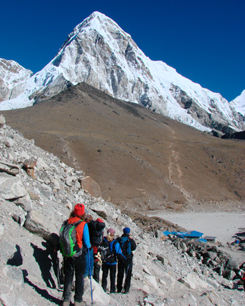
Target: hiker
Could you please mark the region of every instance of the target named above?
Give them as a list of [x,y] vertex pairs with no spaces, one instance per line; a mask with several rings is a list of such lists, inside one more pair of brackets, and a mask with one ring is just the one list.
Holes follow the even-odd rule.
[[99,251],[99,247],[95,246],[93,246],[94,265],[93,276],[94,280],[98,283],[99,283],[99,279],[100,269],[102,265],[101,256]]
[[102,218],[97,218],[96,220],[98,223],[97,228],[97,232],[93,233],[94,240],[92,246],[93,244],[93,252],[94,262],[93,277],[96,282],[99,283],[99,279],[100,269],[102,265],[100,250],[100,246],[102,242],[103,236],[103,232],[105,225],[105,224]]
[[85,206],[82,204],[76,204],[73,211],[70,215],[69,219],[62,224],[70,224],[75,225],[75,238],[76,236],[74,251],[72,254],[65,254],[65,246],[62,242],[62,235],[63,225],[60,232],[61,250],[64,256],[64,272],[65,276],[64,285],[63,298],[63,302],[62,306],[70,306],[72,284],[74,273],[76,278],[75,285],[75,291],[74,302],[75,302],[74,306],[79,306],[84,305],[83,301],[84,285],[84,276],[86,264],[86,260],[85,255],[87,250],[91,248],[88,226],[84,220],[85,216]]
[[94,270],[96,274],[95,278],[97,282],[99,282],[98,278],[99,274],[98,267],[100,270],[100,266],[96,263],[98,262],[98,257],[97,259],[98,254],[96,252],[96,256],[94,253],[96,248],[98,250],[99,245],[102,243],[103,236],[103,232],[105,225],[105,224],[103,220],[104,219],[98,218],[94,221],[92,217],[90,215],[86,217],[86,218],[89,230],[90,241],[92,248],[88,252],[86,255],[86,262],[85,277],[88,276],[94,276]]
[[112,227],[107,230],[107,236],[103,238],[102,245],[101,243],[100,250],[102,262],[102,272],[103,270],[102,279],[102,287],[105,292],[106,292],[107,284],[107,277],[110,270],[110,293],[115,293],[115,286],[116,270],[117,258],[121,258],[122,261],[127,259],[126,258],[122,253],[120,246],[117,240],[114,240],[114,237],[115,231]]
[[119,294],[122,290],[122,286],[124,274],[125,272],[124,293],[128,293],[130,288],[132,272],[133,262],[133,255],[132,250],[133,252],[136,248],[136,244],[134,240],[130,237],[130,228],[126,226],[123,230],[123,235],[117,239],[119,242],[123,254],[127,259],[126,261],[119,258],[118,259],[118,265],[117,286],[117,291]]

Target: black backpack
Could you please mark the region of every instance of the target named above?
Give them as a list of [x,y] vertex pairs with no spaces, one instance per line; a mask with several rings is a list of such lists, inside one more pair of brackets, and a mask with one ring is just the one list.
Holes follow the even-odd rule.
[[81,220],[80,220],[72,224],[69,224],[67,219],[66,221],[64,221],[61,227],[59,235],[60,239],[60,244],[61,254],[62,252],[63,256],[70,257],[75,257],[79,255],[81,250],[79,248],[77,244],[76,235],[76,227],[83,221]]
[[113,242],[112,249],[111,251],[110,245],[104,238],[101,244],[98,249],[98,251],[101,255],[101,260],[103,264],[106,263],[114,263],[116,260],[115,248],[114,246],[117,241],[118,240],[114,240]]
[[92,220],[87,223],[88,225],[89,230],[90,242],[92,246],[97,246],[97,247],[102,243],[103,235],[103,231],[105,227],[105,223],[97,221],[94,221]]

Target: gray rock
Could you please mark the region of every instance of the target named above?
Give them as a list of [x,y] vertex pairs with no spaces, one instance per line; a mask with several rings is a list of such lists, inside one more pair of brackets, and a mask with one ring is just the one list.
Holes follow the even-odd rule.
[[24,225],[26,229],[33,233],[38,235],[42,237],[46,240],[48,240],[50,235],[53,233],[58,232],[58,229],[54,227],[54,225],[52,221],[42,214],[40,212],[32,210],[33,211],[28,212],[25,224]]
[[21,225],[19,226],[23,226],[26,220],[26,215],[20,211],[20,213],[19,211],[17,215],[17,213],[13,213],[12,216],[15,221]]
[[18,198],[23,197],[27,194],[27,192],[20,178],[18,177],[14,177],[4,173],[0,173],[0,194],[3,199],[9,200]]
[[164,260],[163,256],[158,255],[156,256],[157,260],[159,260],[164,266]]
[[208,284],[206,282],[199,278],[197,274],[192,272],[193,273],[190,273],[184,277],[178,280],[182,283],[185,284],[188,288],[193,289],[201,288],[204,289],[208,287]]
[[236,274],[233,270],[231,270],[225,269],[222,274],[224,278],[228,279],[229,280],[233,279]]
[[22,208],[25,212],[29,212],[33,207],[29,194],[27,193],[24,197],[18,198],[18,199],[14,201],[16,205],[18,205],[22,207]]
[[0,128],[2,128],[6,122],[5,117],[2,115],[0,115]]
[[44,161],[41,157],[38,157],[36,162],[36,166],[37,170],[41,171],[49,169],[49,167]]
[[217,252],[209,251],[211,252],[207,252],[207,254],[210,256],[208,257],[212,259],[210,260],[215,260],[217,256]]
[[210,278],[206,278],[208,279],[206,280],[208,284],[215,288],[215,289],[219,289],[220,286],[217,281],[214,280]]
[[14,256],[15,252],[16,252],[16,248],[14,244],[9,242],[5,240],[0,240],[0,251],[1,259],[2,259],[7,262],[7,260],[13,256]]
[[2,305],[9,306],[14,306],[12,305],[19,306],[29,306],[25,301],[17,296],[13,293],[14,294],[10,294],[0,293],[0,301],[4,304]]
[[232,258],[228,260],[226,268],[228,269],[235,270],[239,270],[239,267],[237,262]]
[[24,282],[22,270],[20,268],[13,266],[6,266],[3,271],[5,275],[16,283],[22,286],[24,286]]
[[43,185],[39,187],[40,193],[46,197],[47,199],[51,199],[52,197],[51,198],[52,193],[52,189],[48,186],[47,185]]
[[183,252],[187,252],[188,249],[186,245],[182,240],[180,243],[180,248],[181,248]]

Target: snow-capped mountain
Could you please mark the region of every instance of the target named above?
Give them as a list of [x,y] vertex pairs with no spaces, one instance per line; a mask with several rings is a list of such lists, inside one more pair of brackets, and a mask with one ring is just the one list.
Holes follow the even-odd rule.
[[106,92],[116,98],[140,104],[150,109],[201,130],[209,130],[213,128],[226,132],[230,129],[238,131],[244,129],[244,117],[237,113],[220,94],[211,92],[177,73],[175,69],[160,61],[152,61],[140,50],[129,34],[125,33],[113,20],[98,12],[95,12],[74,28],[72,33],[68,37],[53,60],[39,72],[33,75],[26,83],[23,93],[14,100],[7,101],[0,103],[0,109],[22,108],[53,96],[68,87],[82,82],[86,82],[94,87]]
[[240,96],[239,96],[232,101],[231,100],[230,104],[236,111],[237,112],[241,113],[241,115],[245,116],[245,90],[243,90],[243,91]]
[[26,69],[13,60],[7,60],[0,58],[0,102],[6,100],[15,98],[23,92],[25,88],[25,84],[26,80],[30,78],[32,71]]

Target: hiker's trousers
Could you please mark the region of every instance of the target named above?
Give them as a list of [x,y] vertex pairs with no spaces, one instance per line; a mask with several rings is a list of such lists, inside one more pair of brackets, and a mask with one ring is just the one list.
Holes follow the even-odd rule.
[[93,277],[96,282],[99,283],[100,266],[98,263],[98,261],[97,263],[95,260],[94,265]]
[[71,299],[71,295],[72,285],[74,275],[75,273],[75,293],[74,300],[77,302],[82,302],[82,299],[84,291],[84,275],[86,266],[86,262],[85,253],[83,253],[78,257],[71,258],[67,257],[64,257],[64,267],[65,279],[64,283],[63,300],[68,301],[72,300]]
[[125,263],[121,261],[118,261],[118,267],[117,284],[117,292],[121,292],[122,291],[122,287],[124,274],[125,272],[124,290],[126,294],[129,291],[131,282],[132,270],[133,264],[132,259],[129,263]]
[[106,292],[107,284],[107,279],[108,273],[110,270],[110,293],[115,293],[115,288],[116,270],[116,265],[111,265],[103,264],[102,267],[103,274],[102,277],[102,287],[105,292]]

